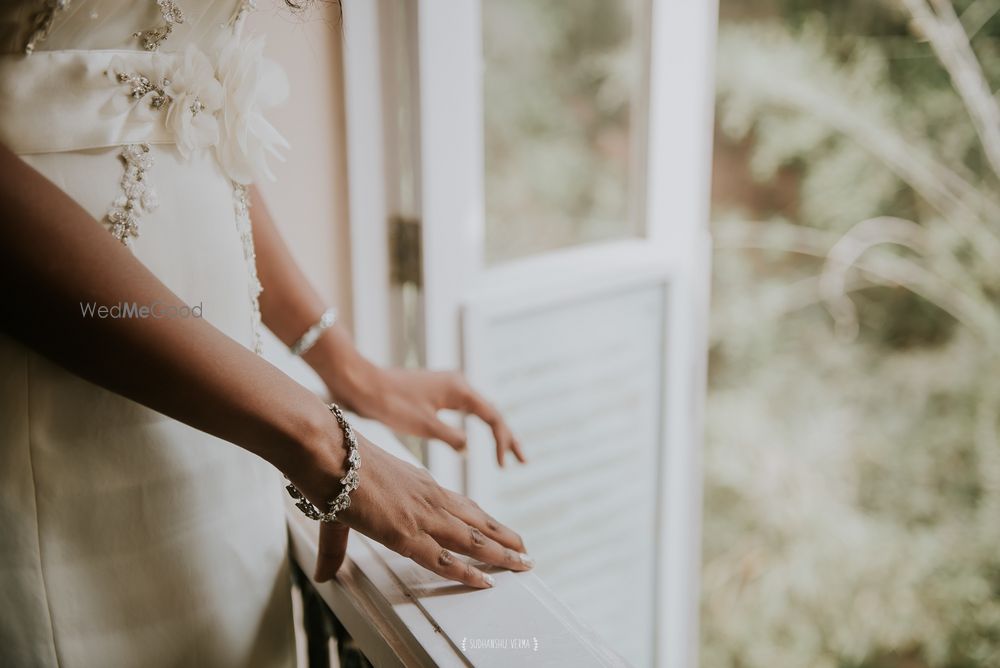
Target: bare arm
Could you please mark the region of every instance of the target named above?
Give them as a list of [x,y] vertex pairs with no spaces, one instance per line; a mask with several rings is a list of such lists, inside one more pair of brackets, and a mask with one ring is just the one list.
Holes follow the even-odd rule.
[[[232,442],[260,456],[286,473],[317,506],[335,497],[346,465],[343,438],[320,399],[201,319],[83,318],[79,302],[161,304],[180,307],[182,302],[79,205],[7,149],[0,149],[0,281],[8,300],[0,312],[0,328],[80,376],[199,429]],[[492,521],[463,497],[442,490],[428,476],[361,439],[362,459],[368,462],[350,511],[343,514],[344,522],[442,575],[480,588],[489,584],[483,572],[443,558],[435,549],[453,549],[499,565],[517,566],[507,554],[522,545],[514,533]],[[486,542],[467,540],[472,529],[486,536]]]
[[290,475],[303,473],[304,464],[325,469],[332,478],[342,469],[342,444],[329,428],[329,416],[320,400],[276,369],[217,330],[203,319],[84,318],[80,302],[182,305],[181,301],[75,202],[7,149],[0,147],[0,284],[4,285],[8,304],[0,313],[0,328],[82,377],[190,425],[248,449]]
[[[256,186],[250,189],[250,211],[259,276],[264,289],[260,297],[261,314],[265,325],[284,343],[290,346],[311,326],[318,321],[326,306],[294,259],[276,227],[264,200]],[[366,391],[365,382],[370,381],[376,370],[354,347],[349,334],[341,324],[334,324],[302,358],[328,383],[336,386],[330,388],[337,400],[357,411],[358,393]],[[347,391],[347,384],[354,385],[353,391]],[[345,377],[349,374],[356,377],[349,380]],[[341,382],[330,382],[337,377]]]

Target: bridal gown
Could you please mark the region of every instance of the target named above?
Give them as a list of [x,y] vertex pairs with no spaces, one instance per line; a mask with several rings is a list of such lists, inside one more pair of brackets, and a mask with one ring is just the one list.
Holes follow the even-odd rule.
[[[257,457],[79,378],[0,332],[0,666],[290,666],[294,661],[287,549],[279,473]],[[176,294],[232,339],[259,352],[258,290],[247,210],[246,185],[267,172],[267,158],[285,147],[262,113],[286,94],[282,72],[261,55],[262,41],[242,29],[254,0],[4,0],[0,14],[0,141],[70,196]]]

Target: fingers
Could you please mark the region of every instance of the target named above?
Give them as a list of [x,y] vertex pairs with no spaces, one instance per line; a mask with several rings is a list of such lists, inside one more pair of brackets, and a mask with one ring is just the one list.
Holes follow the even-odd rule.
[[529,570],[534,564],[531,558],[486,536],[481,530],[468,524],[454,516],[450,516],[434,535],[438,543],[451,550],[474,558],[485,563],[517,571]]
[[527,463],[527,459],[521,448],[520,441],[512,436],[510,447],[511,450],[520,463],[523,464]]
[[491,428],[496,444],[496,452],[498,465],[504,467],[506,452],[511,451],[522,465],[527,461],[519,443],[496,408],[480,394],[470,387],[463,377],[459,374],[454,374],[452,378],[453,392],[453,402],[463,410],[477,416]]
[[402,553],[423,567],[447,579],[457,581],[472,587],[482,589],[489,588],[494,585],[494,579],[471,564],[459,558],[428,535],[424,533],[423,538],[415,539]]
[[349,531],[349,526],[336,522],[321,522],[320,529],[318,551],[314,580],[321,583],[334,578],[345,558]]
[[454,492],[447,492],[448,504],[447,510],[453,515],[467,524],[478,529],[484,534],[504,547],[512,549],[521,554],[526,554],[524,542],[518,534],[508,527],[499,522],[480,508],[474,501]]
[[507,427],[505,423],[501,421],[492,426],[493,433],[496,444],[496,452],[498,465],[502,468],[505,462],[505,455],[508,450],[514,453],[519,462],[523,464],[528,463],[520,444]]
[[477,416],[492,427],[503,422],[501,415],[493,405],[468,385],[464,378],[458,375],[454,382],[455,388],[454,403],[467,412]]
[[455,450],[460,452],[465,450],[467,443],[467,439],[465,433],[459,429],[447,424],[436,417],[431,417],[426,424],[426,431],[428,436],[445,442]]

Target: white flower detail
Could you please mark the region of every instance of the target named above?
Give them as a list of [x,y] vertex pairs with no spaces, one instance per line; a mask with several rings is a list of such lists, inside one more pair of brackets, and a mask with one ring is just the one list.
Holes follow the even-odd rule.
[[287,142],[263,115],[264,110],[280,103],[287,97],[288,87],[284,72],[273,62],[263,57],[264,40],[260,37],[248,38],[236,36],[230,38],[221,46],[218,56],[217,76],[224,90],[225,102],[219,116],[221,134],[220,141],[216,148],[219,162],[231,179],[241,184],[250,184],[259,176],[274,177],[268,166],[269,155],[283,160],[279,149],[288,149]]
[[182,157],[188,160],[195,152],[215,146],[218,162],[232,181],[246,185],[262,176],[275,179],[267,164],[269,157],[282,158],[280,151],[289,145],[264,116],[264,110],[281,103],[287,95],[287,80],[282,70],[273,62],[263,57],[263,39],[229,35],[213,51],[214,60],[192,44],[179,54],[154,54],[151,59],[142,59],[142,67],[135,67],[137,60],[115,55],[110,62],[105,74],[122,93],[113,96],[105,109],[111,116],[125,116],[131,128],[145,131],[136,134],[146,139],[160,125],[168,131]]
[[178,150],[184,159],[189,159],[195,151],[219,144],[219,125],[216,114],[222,106],[223,98],[222,88],[215,76],[215,72],[209,59],[194,46],[188,46],[171,74],[168,91],[172,98],[166,114],[165,123],[174,135]]

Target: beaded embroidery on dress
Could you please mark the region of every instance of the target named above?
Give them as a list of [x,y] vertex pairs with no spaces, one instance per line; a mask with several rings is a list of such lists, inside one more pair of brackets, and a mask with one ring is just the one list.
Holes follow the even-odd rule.
[[[67,666],[130,665],[293,666],[294,656],[281,476],[272,467],[246,452],[93,385],[0,333],[0,569],[0,663],[7,665]],[[288,147],[265,114],[288,93],[281,70],[264,56],[264,37],[250,35],[244,25],[253,0],[19,0],[0,4],[0,141],[74,200],[123,244],[163,283],[219,330],[252,350],[260,351],[259,291],[247,199],[249,184],[272,175],[268,163]]]

